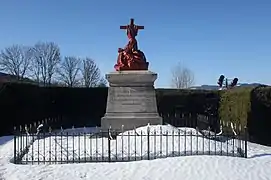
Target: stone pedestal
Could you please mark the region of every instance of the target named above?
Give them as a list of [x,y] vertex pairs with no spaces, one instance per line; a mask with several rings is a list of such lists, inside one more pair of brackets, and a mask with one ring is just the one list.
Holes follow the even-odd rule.
[[141,71],[123,71],[113,72],[106,75],[106,79],[108,80],[109,84],[106,113],[101,120],[101,129],[107,129],[111,126],[112,129],[121,129],[122,125],[125,130],[133,129],[135,127],[145,126],[149,123],[152,125],[158,124],[162,124],[162,119],[159,115],[157,110],[156,95],[154,87],[154,82],[157,78],[157,74],[149,71],[139,70]]

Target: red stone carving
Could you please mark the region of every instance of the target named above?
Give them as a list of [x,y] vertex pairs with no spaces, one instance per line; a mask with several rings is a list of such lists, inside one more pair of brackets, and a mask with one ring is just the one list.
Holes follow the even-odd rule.
[[144,29],[144,26],[139,26],[134,24],[134,19],[131,19],[129,25],[124,26],[120,26],[120,29],[126,29],[127,33],[127,36],[129,40],[128,44],[123,48],[125,49],[119,48],[118,51],[118,56],[117,63],[114,67],[116,71],[131,70],[148,70],[149,63],[146,60],[146,58],[143,52],[139,50],[137,44],[137,40],[134,38],[137,36],[138,30],[143,29]]

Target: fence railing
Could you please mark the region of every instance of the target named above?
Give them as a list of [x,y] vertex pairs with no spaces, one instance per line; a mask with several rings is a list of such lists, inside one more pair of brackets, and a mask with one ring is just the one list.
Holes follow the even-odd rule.
[[[170,124],[177,127],[190,127],[194,128],[198,127],[200,129],[204,129],[208,127],[211,127],[212,131],[215,127],[218,127],[218,122],[217,118],[194,113],[161,113],[160,115],[163,119],[163,123],[166,124]],[[32,129],[36,129],[37,125],[42,124],[48,128],[46,128],[42,129],[47,131],[49,126],[53,129],[58,129],[62,126],[63,127],[70,127],[72,126],[79,127],[85,124],[84,121],[80,121],[80,123],[78,123],[78,117],[74,117],[77,119],[74,119],[60,115],[57,116],[49,117],[30,123],[25,124],[21,124],[21,127],[16,127],[17,129],[21,128],[29,127],[30,131],[32,131]],[[89,120],[90,122],[91,118],[91,117],[89,118],[83,118]],[[97,127],[101,124],[96,124]]]
[[246,128],[239,132],[232,134],[223,134],[222,128],[220,132],[213,132],[209,130],[201,131],[197,128],[177,128],[170,125],[147,126],[127,131],[110,129],[106,130],[102,130],[98,128],[63,129],[53,132],[49,127],[49,132],[35,133],[29,133],[27,128],[22,131],[15,132],[14,145],[14,163],[21,164],[40,164],[71,163],[94,162],[107,162],[128,161],[147,160],[170,157],[194,155],[219,155],[226,156],[247,157],[247,147]]
[[169,113],[163,113],[165,114],[160,114],[160,115],[163,119],[164,124],[170,124],[177,127],[189,127],[193,128],[206,129],[209,127],[214,131],[219,129],[219,123],[220,123],[217,117],[212,116],[208,116],[196,113],[173,113],[175,114]]

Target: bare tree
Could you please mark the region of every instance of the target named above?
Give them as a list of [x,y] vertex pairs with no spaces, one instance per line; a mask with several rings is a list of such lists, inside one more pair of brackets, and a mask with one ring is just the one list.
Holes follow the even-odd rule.
[[172,85],[174,88],[183,89],[191,87],[194,83],[194,75],[192,71],[188,68],[187,67],[183,67],[179,62],[178,65],[173,68],[172,71]]
[[61,82],[67,86],[71,87],[78,86],[80,82],[79,74],[80,66],[80,59],[75,57],[69,56],[71,57],[65,57],[60,66],[58,69],[59,78],[60,82]]
[[57,68],[57,66],[60,62],[60,50],[58,46],[55,43],[51,42],[40,42],[36,44],[35,45],[33,49],[34,53],[34,56],[33,61],[31,67],[32,73],[35,78],[39,83],[42,82],[44,86],[45,85],[50,85],[52,81],[53,76],[56,72]]
[[99,86],[101,79],[101,75],[100,70],[94,61],[95,60],[89,59],[91,58],[87,58],[82,61],[82,67],[81,71],[83,80],[83,86],[88,87],[95,87]]
[[7,48],[5,48],[0,54],[0,69],[12,75],[14,75],[16,76],[18,80],[23,79],[27,72],[28,72],[32,56],[31,55],[31,49],[30,47],[15,45],[12,46]]
[[105,78],[101,78],[99,83],[98,86],[99,87],[106,87],[107,86],[107,82]]

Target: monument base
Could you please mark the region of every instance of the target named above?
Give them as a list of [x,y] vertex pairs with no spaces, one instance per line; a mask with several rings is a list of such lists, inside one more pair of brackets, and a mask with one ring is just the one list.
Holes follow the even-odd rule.
[[149,123],[151,125],[163,124],[162,123],[162,118],[158,116],[150,117],[135,117],[137,116],[131,117],[120,117],[122,116],[116,117],[112,117],[108,116],[110,117],[102,117],[101,122],[102,129],[109,129],[111,126],[111,129],[116,130],[122,130],[122,126],[123,128],[123,130],[130,130],[139,127],[145,126]]
[[108,90],[107,105],[105,116],[101,120],[101,128],[106,129],[110,128],[115,130],[120,129],[128,130],[139,127],[148,125],[148,123],[152,125],[162,124],[162,119],[159,115],[157,110],[156,95],[154,87],[154,82],[157,78],[157,74],[149,71],[139,70],[141,71],[123,71],[113,72],[106,75],[106,79],[108,80],[110,86]]

